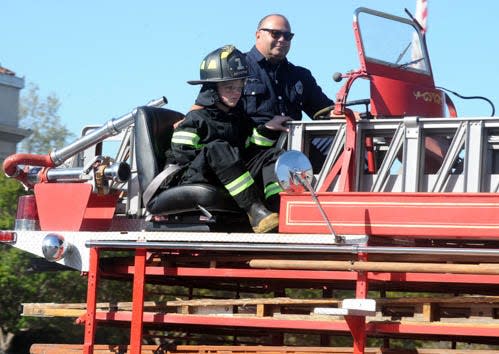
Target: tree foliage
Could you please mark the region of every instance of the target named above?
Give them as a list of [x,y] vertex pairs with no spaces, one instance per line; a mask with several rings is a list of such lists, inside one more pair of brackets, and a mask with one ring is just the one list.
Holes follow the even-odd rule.
[[22,96],[19,109],[21,121],[20,122],[21,126],[25,127],[32,130],[32,134],[23,140],[21,144],[22,151],[30,153],[49,153],[52,149],[63,147],[67,141],[73,134],[62,124],[58,111],[61,105],[60,101],[55,94],[51,94],[44,98],[39,96],[39,87],[33,84],[29,84],[27,93]]
[[0,229],[11,229],[14,225],[14,217],[16,210],[18,197],[26,192],[18,181],[11,179],[7,178],[3,173],[0,173]]
[[[43,272],[36,272],[33,268],[33,261],[35,257],[25,252],[20,251],[12,247],[3,245],[0,249],[0,286],[2,293],[0,300],[0,328],[4,346],[0,348],[0,353],[9,352],[8,349],[15,353],[28,352],[29,344],[36,342],[45,342],[47,338],[62,343],[68,342],[68,338],[74,338],[74,342],[81,341],[83,330],[80,326],[71,325],[67,319],[51,319],[21,316],[23,303],[44,303],[48,302],[63,303],[72,303],[85,302],[86,288],[86,279],[82,277],[79,272],[74,270]],[[10,340],[18,343],[16,347],[8,345]],[[23,337],[22,341],[16,341],[16,337]]]
[[[6,245],[0,245],[0,288],[2,292],[0,299],[0,353],[5,353],[9,350],[18,353],[25,351],[10,347],[15,337],[41,328],[46,329],[52,327],[38,319],[21,316],[22,303],[33,302],[84,301],[86,281],[80,276],[79,272],[34,273],[31,266],[33,256]],[[60,103],[57,97],[52,94],[45,98],[39,96],[39,90],[37,86],[30,84],[27,95],[21,96],[20,110],[21,124],[32,130],[31,136],[22,143],[22,149],[27,152],[34,153],[47,153],[51,148],[62,147],[71,134],[67,128],[61,123],[58,113]],[[4,174],[0,172],[0,229],[13,229],[18,197],[27,193],[19,182],[13,179],[8,179]],[[68,326],[58,328],[59,335],[68,334]]]
[[[0,244],[0,288],[2,292],[0,299],[0,354],[9,353],[28,353],[30,344],[34,342],[73,343],[81,343],[84,327],[73,323],[74,319],[66,318],[41,318],[21,316],[23,303],[86,303],[86,293],[87,279],[77,271],[68,268],[56,271],[37,271],[36,265],[44,261],[26,252],[20,251],[13,247]],[[61,122],[58,111],[61,104],[55,93],[45,97],[40,97],[37,85],[29,84],[27,93],[21,97],[20,110],[21,125],[32,130],[32,134],[21,143],[22,152],[46,154],[53,148],[61,148],[73,136]],[[0,173],[0,229],[13,229],[18,196],[27,193],[19,182]],[[131,300],[131,286],[124,286],[123,282],[101,279],[98,296],[99,301],[114,301]],[[97,331],[97,340],[121,343],[126,332],[105,329]]]

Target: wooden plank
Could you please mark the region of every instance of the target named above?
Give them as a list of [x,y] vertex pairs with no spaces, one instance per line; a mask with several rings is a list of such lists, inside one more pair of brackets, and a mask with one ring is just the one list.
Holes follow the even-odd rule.
[[[81,354],[83,350],[83,345],[77,344],[33,344],[30,348],[30,354]],[[94,345],[94,354],[112,354],[121,353],[126,354],[128,351],[128,345],[100,345],[96,344],[98,345]],[[155,345],[142,345],[142,354],[154,354],[159,347]],[[166,354],[171,352],[165,352]]]
[[180,309],[179,313],[183,314],[187,314],[185,315],[189,314],[189,307],[187,306],[180,306],[180,308],[178,309]]
[[[86,303],[68,303],[64,304],[52,303],[23,303],[23,309],[22,316],[45,317],[78,317],[86,313]],[[100,311],[132,311],[132,302],[120,302],[118,303],[98,303],[96,308]],[[166,303],[148,301],[143,304],[146,311],[161,311],[167,309]]]
[[23,311],[22,316],[39,317],[79,317],[86,314],[86,309],[68,309],[48,308],[44,308],[40,307],[36,308],[27,308],[25,306]]
[[256,316],[258,317],[262,317],[265,316],[265,305],[263,304],[257,304],[256,312]]
[[337,299],[320,298],[318,299],[300,299],[290,298],[279,297],[275,298],[256,298],[234,299],[211,299],[189,300],[168,301],[166,305],[171,306],[185,305],[194,306],[206,306],[213,305],[217,306],[230,305],[237,305],[239,306],[263,304],[286,305],[312,305],[339,304],[341,300]]
[[[44,308],[55,308],[78,309],[86,309],[86,303],[63,303],[65,304],[57,303],[24,303],[21,305],[32,307],[39,305],[43,305]],[[117,310],[132,310],[132,302],[119,302],[115,303],[109,302],[103,303],[97,303],[97,307],[102,309]],[[145,307],[153,308],[163,307],[165,308],[169,305],[165,302],[145,301],[144,304]]]
[[434,319],[434,304],[430,303],[425,303],[422,305],[422,309],[423,319],[428,322],[432,322]]
[[[183,345],[175,348],[161,351],[164,354],[204,354],[208,353],[213,354],[310,354],[314,353],[319,354],[349,354],[354,352],[349,348],[335,347],[326,348],[318,347],[279,347],[257,346],[229,346]],[[33,344],[30,349],[30,354],[72,354],[81,353],[82,349],[82,345],[56,344]],[[119,346],[95,345],[94,350],[94,354],[111,354],[120,353],[124,354],[128,352],[128,345]],[[159,346],[142,345],[142,353],[152,354],[157,352]],[[382,354],[381,350],[376,348],[367,348],[365,354]]]
[[[258,346],[225,346],[191,345],[179,345],[173,348],[161,350],[161,354],[204,354],[208,353],[213,354],[314,354],[352,354],[354,349],[346,347],[312,347]],[[446,349],[397,349],[365,348],[365,354],[499,354],[499,350]],[[30,349],[30,354],[78,354],[82,352],[82,345],[76,344],[33,344]],[[94,354],[114,354],[119,353],[126,354],[128,351],[128,346],[124,345],[95,345],[94,350]],[[142,354],[153,354],[158,352],[158,346],[148,345],[142,345]]]
[[464,303],[462,304],[476,303],[499,304],[499,296],[444,296],[440,297],[411,297],[389,298],[377,298],[376,300],[377,304],[383,304],[387,303],[392,304],[404,304],[427,303],[437,303],[442,304],[449,303],[453,304]]
[[[377,315],[369,317],[378,320],[405,320],[419,322],[431,322],[448,319],[455,321],[484,322],[499,322],[499,296],[461,296],[457,297],[418,297],[396,298],[383,298],[375,299]],[[163,302],[146,302],[145,311],[160,313],[177,313],[185,315],[203,314],[208,315],[224,315],[236,317],[242,316],[275,317],[282,312],[291,315],[303,315],[312,320],[316,318],[312,314],[315,308],[339,308],[341,300],[324,298],[316,299],[266,298],[251,298],[249,299],[216,299],[182,300]],[[23,305],[23,316],[51,317],[79,317],[86,312],[85,308],[86,304],[76,304],[32,303]],[[131,311],[131,303],[98,303],[97,310],[102,312]]]
[[329,261],[323,260],[319,261],[313,260],[273,259],[253,259],[248,262],[251,268],[262,269],[289,269],[322,270],[374,272],[382,272],[403,273],[407,272],[418,273],[441,273],[499,275],[499,264],[486,263],[464,264],[440,263],[394,262],[349,261]]

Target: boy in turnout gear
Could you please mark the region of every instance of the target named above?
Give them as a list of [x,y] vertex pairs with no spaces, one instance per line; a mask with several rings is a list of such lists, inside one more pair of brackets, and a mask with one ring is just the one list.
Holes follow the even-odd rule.
[[190,85],[202,84],[200,92],[192,109],[174,130],[171,145],[173,158],[175,162],[186,167],[180,179],[180,184],[197,183],[208,183],[223,186],[237,203],[248,215],[250,223],[254,231],[260,233],[274,231],[278,225],[279,193],[282,189],[278,185],[274,170],[274,165],[282,150],[273,147],[281,132],[287,129],[282,125],[288,118],[280,117],[258,126],[241,110],[240,99],[248,71],[245,56],[233,46],[228,45],[212,51],[202,61],[200,71],[200,80],[187,81]]

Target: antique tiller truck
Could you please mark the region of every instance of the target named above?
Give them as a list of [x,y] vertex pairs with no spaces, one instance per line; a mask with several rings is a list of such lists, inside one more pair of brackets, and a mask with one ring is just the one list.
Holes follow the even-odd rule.
[[[156,100],[102,126],[85,128],[81,138],[68,146],[45,155],[18,154],[8,157],[3,164],[6,175],[17,179],[35,193],[20,197],[15,230],[1,231],[1,242],[80,271],[88,277],[87,302],[76,321],[85,325],[84,343],[77,348],[85,353],[94,353],[96,325],[128,324],[130,331],[129,353],[144,353],[149,339],[159,332],[172,343],[185,343],[175,333],[215,333],[230,336],[232,343],[241,344],[236,338],[249,337],[256,344],[276,344],[272,352],[337,352],[329,346],[334,335],[351,336],[354,353],[365,353],[368,339],[381,338],[386,351],[392,339],[448,340],[456,347],[459,342],[499,344],[499,194],[499,119],[492,117],[459,117],[449,96],[435,86],[424,37],[416,21],[362,8],[355,10],[353,26],[361,69],[333,75],[335,80],[346,80],[336,96],[335,105],[317,113],[314,120],[289,122],[289,133],[280,140],[287,151],[279,160],[275,170],[282,186],[279,233],[259,234],[250,233],[245,216],[222,189],[204,184],[175,186],[152,195],[154,211],[145,207],[143,192],[164,167],[164,152],[168,149],[174,124],[184,115],[162,107],[167,99]],[[103,307],[98,302],[99,279],[110,277],[133,283],[133,298],[129,308]],[[151,307],[151,295],[144,290],[146,284],[178,285],[190,289],[186,298],[167,302],[162,308]],[[197,346],[193,347],[170,346],[162,352],[177,353],[237,353],[238,347]],[[320,340],[315,348],[285,348],[288,333],[316,334]],[[348,102],[349,90],[357,79],[369,80],[369,99]],[[195,288],[232,290],[232,298],[196,299]],[[328,154],[321,159],[309,156],[311,141],[317,138],[329,140]],[[286,297],[288,289],[317,289],[310,298]],[[122,141],[114,158],[103,156],[109,139]],[[266,346],[247,346],[245,352],[258,353],[270,348]],[[34,346],[31,351],[49,353],[50,347]],[[394,297],[391,291],[408,292],[406,297]],[[341,116],[337,119],[328,119],[330,109]],[[134,257],[124,257],[117,251],[126,251]],[[167,342],[158,337],[155,348]],[[353,114],[352,104],[360,115],[360,120]],[[44,308],[47,315],[57,304]],[[29,304],[25,304],[24,314],[29,316]]]

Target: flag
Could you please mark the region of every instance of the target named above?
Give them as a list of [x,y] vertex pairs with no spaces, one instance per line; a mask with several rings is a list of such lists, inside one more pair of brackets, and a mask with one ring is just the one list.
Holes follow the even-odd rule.
[[415,18],[419,23],[422,27],[422,31],[424,35],[425,34],[427,29],[427,19],[428,13],[427,4],[427,0],[416,0],[416,5]]
[[[423,70],[426,69],[425,62],[422,60],[423,56],[421,45],[418,34],[415,31],[413,34],[412,44],[411,57],[413,63],[411,67]],[[427,17],[428,15],[427,0],[416,0],[416,5],[415,18],[417,22],[422,26],[421,31],[424,36],[427,29]]]

